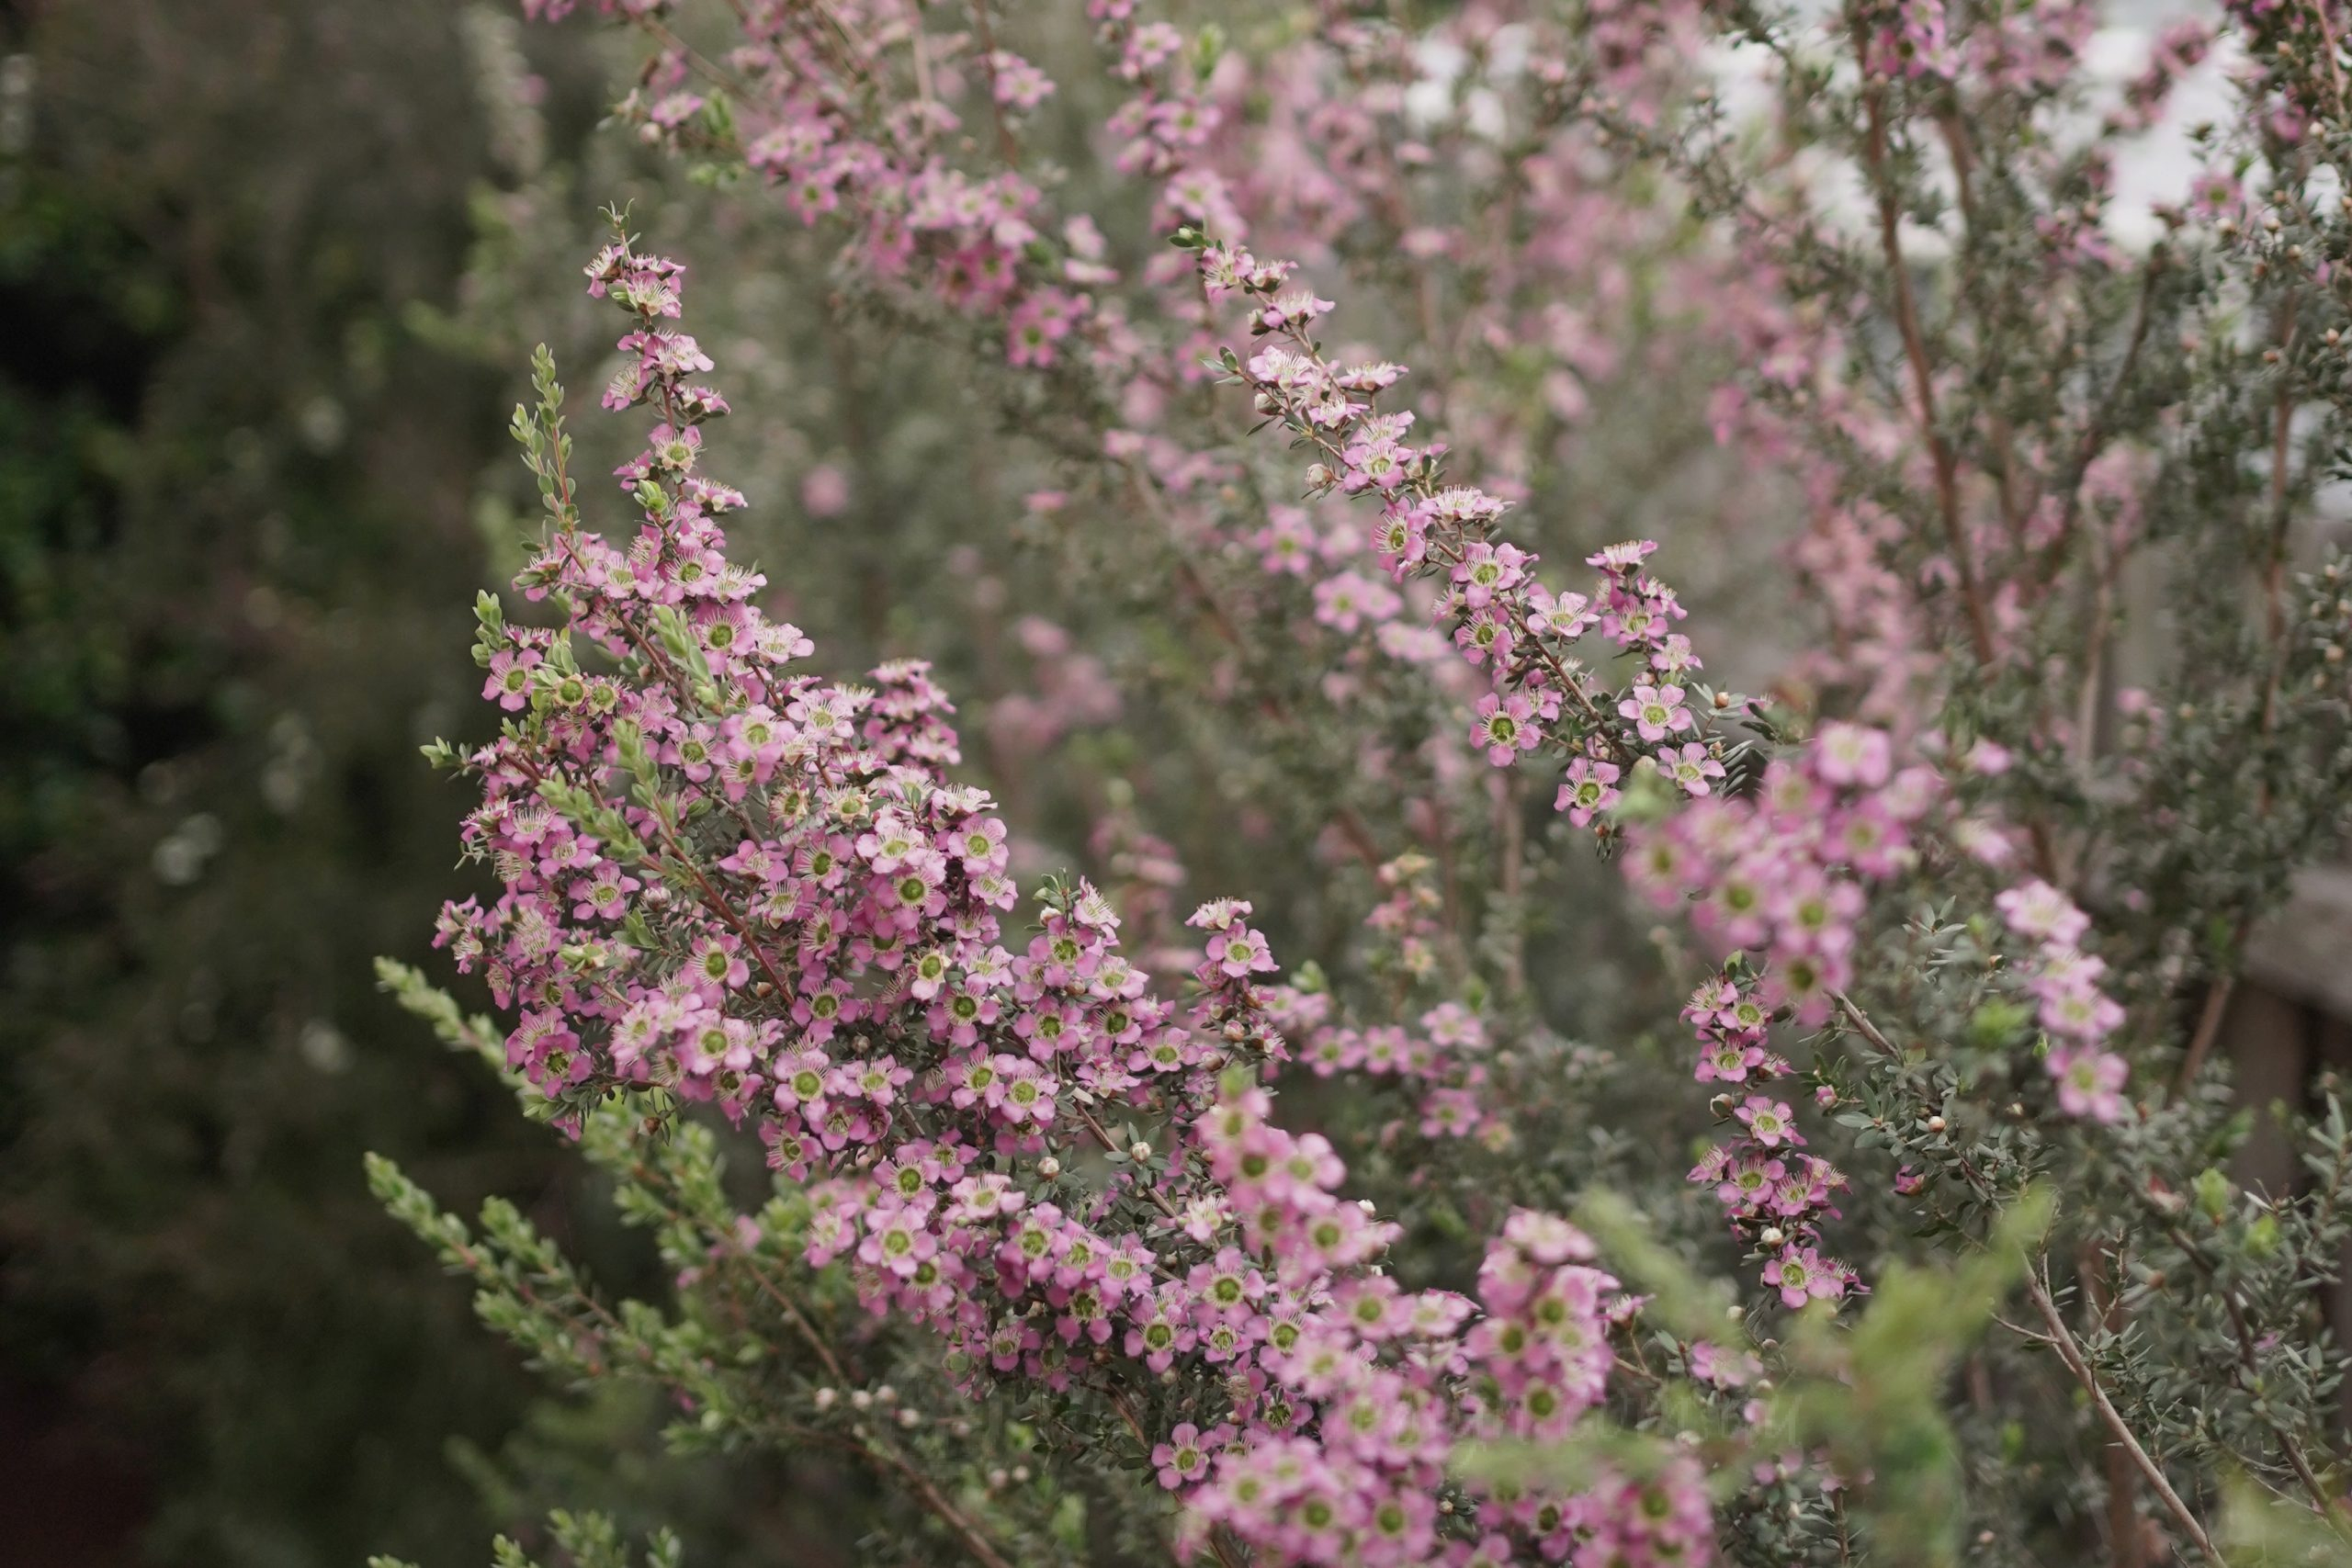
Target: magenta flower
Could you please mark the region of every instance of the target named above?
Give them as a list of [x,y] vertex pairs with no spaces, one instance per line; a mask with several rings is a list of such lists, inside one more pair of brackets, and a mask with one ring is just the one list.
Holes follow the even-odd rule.
[[1272,971],[1277,967],[1265,937],[1255,930],[1237,924],[1221,932],[1211,941],[1208,951],[1210,962],[1226,976],[1238,979],[1255,972]]
[[2039,879],[2031,879],[1996,897],[1996,906],[2011,930],[2025,937],[2073,947],[2088,930],[2088,919],[2064,892]]
[[1683,743],[1678,752],[1669,747],[1659,754],[1659,760],[1678,785],[1692,797],[1704,797],[1712,793],[1711,781],[1724,778],[1726,771],[1704,743],[1694,740]]
[[2128,1066],[2120,1056],[2109,1052],[2081,1050],[2052,1053],[2048,1065],[2057,1081],[2060,1107],[2067,1115],[2083,1116],[2109,1124],[2122,1121],[2126,1107],[2121,1089],[2128,1077]]
[[1570,762],[1555,803],[1555,809],[1566,811],[1575,827],[1588,827],[1595,816],[1619,802],[1623,794],[1614,786],[1622,772],[1616,764],[1580,756]]
[[1793,1114],[1789,1104],[1758,1095],[1750,1095],[1734,1113],[1757,1141],[1768,1148],[1776,1147],[1782,1144],[1800,1145],[1804,1141],[1794,1130]]
[[1811,1246],[1790,1246],[1766,1264],[1762,1276],[1766,1283],[1778,1289],[1783,1304],[1792,1309],[1804,1305],[1810,1300],[1836,1300],[1845,1294],[1846,1283],[1841,1268],[1823,1259]]
[[1891,772],[1892,747],[1888,735],[1882,730],[1847,723],[1825,724],[1814,739],[1812,761],[1816,776],[1828,784],[1874,789],[1886,783]]
[[1480,699],[1471,732],[1472,743],[1483,749],[1490,763],[1498,767],[1509,766],[1520,753],[1535,750],[1542,740],[1542,731],[1534,720],[1534,705],[1523,693],[1513,693],[1506,697],[1491,692]]
[[1639,737],[1647,743],[1666,739],[1670,733],[1695,728],[1695,719],[1682,704],[1684,689],[1671,683],[1660,686],[1635,684],[1630,696],[1619,703],[1619,713],[1634,721]]

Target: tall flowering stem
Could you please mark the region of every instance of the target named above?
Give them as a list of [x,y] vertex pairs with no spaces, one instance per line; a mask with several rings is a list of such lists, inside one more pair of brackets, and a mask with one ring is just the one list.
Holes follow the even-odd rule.
[[[1657,547],[1652,540],[1616,545],[1588,558],[1600,574],[1594,594],[1551,591],[1534,574],[1538,558],[1495,536],[1507,504],[1480,489],[1446,483],[1443,443],[1412,444],[1413,412],[1379,411],[1377,400],[1407,373],[1386,362],[1334,367],[1310,332],[1333,304],[1291,284],[1292,263],[1261,261],[1248,252],[1186,227],[1174,243],[1192,251],[1209,297],[1239,296],[1255,351],[1221,350],[1218,365],[1252,393],[1255,408],[1316,455],[1302,478],[1307,494],[1369,494],[1382,503],[1372,543],[1377,560],[1395,581],[1426,577],[1442,583],[1435,614],[1463,659],[1485,671],[1494,688],[1479,700],[1469,739],[1498,768],[1514,764],[1523,753],[1545,749],[1568,761],[1556,806],[1607,836],[1596,815],[1616,800],[1623,770],[1648,757],[1689,795],[1707,795],[1725,775],[1722,746],[1703,738],[1681,680],[1701,667],[1687,637],[1670,629],[1687,612],[1642,565]],[[1591,631],[1640,661],[1644,671],[1621,694],[1607,689],[1574,650]]]

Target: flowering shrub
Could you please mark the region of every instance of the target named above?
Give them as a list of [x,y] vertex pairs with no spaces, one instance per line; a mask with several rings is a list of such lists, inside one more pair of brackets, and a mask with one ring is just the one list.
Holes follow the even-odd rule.
[[[2332,1438],[2340,1370],[2312,1288],[2334,1279],[2352,1144],[2330,1089],[2309,1124],[2306,1190],[2241,1191],[2221,1165],[2244,1133],[2211,1048],[2244,941],[2295,866],[2334,842],[2352,778],[2351,599],[2340,564],[2304,569],[2346,419],[2340,162],[2352,152],[2333,10],[2246,7],[2222,35],[2176,28],[2119,92],[2086,68],[2090,6],[1862,3],[1814,19],[1752,6],[1471,9],[1435,24],[1328,7],[1255,41],[1092,3],[1094,60],[1044,65],[1007,46],[1061,19],[868,5],[737,5],[723,49],[664,0],[597,6],[655,48],[618,118],[716,180],[774,194],[831,250],[835,299],[965,362],[1013,428],[1029,513],[1150,533],[1170,589],[1226,648],[1212,700],[1317,740],[1278,763],[1361,934],[1285,972],[1277,887],[1243,886],[1170,925],[1177,854],[1124,789],[1092,834],[1108,881],[1014,878],[1035,827],[971,782],[933,665],[900,657],[846,682],[724,538],[746,496],[705,471],[716,358],[683,329],[686,270],[616,230],[586,275],[625,321],[603,402],[649,431],[615,473],[637,531],[592,529],[549,355],[514,426],[545,508],[515,621],[485,594],[477,649],[498,738],[427,751],[481,787],[463,840],[500,888],[448,906],[439,939],[513,1020],[472,1022],[413,973],[386,982],[581,1141],[678,1273],[676,1305],[609,1307],[510,1206],[467,1228],[381,1163],[379,1195],[480,1286],[485,1316],[571,1380],[651,1379],[682,1401],[679,1445],[843,1451],[919,1507],[870,1523],[889,1551],[999,1563],[1159,1557],[1250,1563],[1952,1562],[2257,1554],[2296,1530],[2350,1530]],[[1706,629],[1657,572],[1699,540],[1587,541],[1572,581],[1522,521],[1547,494],[1636,273],[1669,276],[1658,340],[1740,346],[1708,410],[1717,437],[1803,518],[1790,551],[1820,636],[1762,697],[1712,684]],[[1616,860],[1684,997],[1666,1071],[1566,1043],[1548,1022],[1537,878],[1579,849]],[[2118,154],[2206,60],[2226,60],[2234,118],[2202,132],[2197,185],[2125,234],[2103,212]],[[1064,91],[1107,95],[1105,167],[1080,178],[1031,146]],[[1344,278],[1405,306],[1396,345],[1327,348]],[[719,1163],[730,1143],[762,1149],[774,1183],[747,1209]],[[1824,165],[1857,181],[1859,210],[1816,193]]]

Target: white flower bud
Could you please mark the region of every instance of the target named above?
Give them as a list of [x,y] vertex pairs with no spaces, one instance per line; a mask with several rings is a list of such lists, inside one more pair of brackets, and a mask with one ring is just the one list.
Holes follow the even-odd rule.
[[1038,1162],[1037,1172],[1040,1178],[1048,1181],[1057,1179],[1061,1171],[1061,1164],[1056,1156],[1046,1156]]

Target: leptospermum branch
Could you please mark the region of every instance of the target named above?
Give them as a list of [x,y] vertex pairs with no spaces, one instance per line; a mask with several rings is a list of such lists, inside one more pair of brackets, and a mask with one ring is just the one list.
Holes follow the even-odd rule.
[[[944,700],[919,664],[885,665],[869,690],[793,671],[809,645],[751,602],[760,580],[726,563],[718,519],[743,500],[700,471],[701,427],[725,402],[690,378],[711,362],[677,330],[683,268],[637,253],[625,235],[589,266],[590,287],[632,317],[609,404],[662,412],[647,449],[619,473],[643,520],[628,550],[571,525],[569,509],[519,581],[563,608],[561,632],[481,616],[486,696],[512,715],[497,740],[463,761],[485,790],[468,838],[505,883],[495,907],[449,906],[440,937],[520,1008],[506,1061],[571,1117],[612,1092],[657,1088],[758,1127],[776,1168],[810,1184],[806,1263],[846,1262],[876,1315],[939,1337],[965,1385],[1067,1389],[1078,1368],[1121,1391],[1112,1408],[1185,1506],[1186,1540],[1295,1559],[1332,1529],[1362,1532],[1385,1561],[1424,1561],[1437,1547],[1446,1456],[1464,1441],[1554,1437],[1597,1406],[1605,1389],[1617,1283],[1589,1265],[1593,1246],[1561,1220],[1516,1213],[1491,1243],[1477,1297],[1401,1288],[1374,1264],[1399,1232],[1336,1195],[1346,1172],[1327,1143],[1277,1128],[1255,1075],[1289,1058],[1258,976],[1276,967],[1246,901],[1213,900],[1192,917],[1205,943],[1189,1006],[1165,1002],[1117,948],[1117,918],[1091,886],[1048,888],[1025,953],[1002,947],[1007,832],[984,795],[945,776],[957,750]],[[1674,1467],[1664,1524],[1612,1480],[1582,1504],[1590,1537],[1704,1541],[1708,1513],[1694,1468]],[[1568,1499],[1539,1491],[1487,1497],[1484,1529],[1527,1544],[1555,1538]],[[1073,1123],[1118,1164],[1099,1182],[1065,1168],[1055,1149]],[[990,1568],[1000,1561],[927,1477],[909,1483]],[[517,425],[541,474],[563,440],[550,415]],[[1123,1111],[1159,1127],[1165,1155],[1103,1125]],[[1315,1484],[1267,1501],[1266,1478],[1306,1462]],[[616,661],[610,676],[575,667],[573,636]],[[649,838],[661,843],[665,881],[639,886]],[[1487,1382],[1529,1392],[1499,1407],[1468,1395]],[[661,655],[629,634],[651,605]],[[1362,1417],[1414,1411],[1409,1429]]]
[[[2118,1410],[2052,1299],[2042,1278],[2043,1258],[2030,1259],[2023,1288],[2047,1329],[2047,1341],[2090,1401],[2116,1445],[2125,1453],[2183,1532],[2215,1568],[2227,1568],[2203,1527]],[[1850,998],[1841,993],[1835,998],[1840,1013],[1870,1044],[1889,1057],[1900,1057],[1901,1052]],[[1958,1163],[1982,1200],[1992,1202],[1999,1196],[1963,1156]]]

